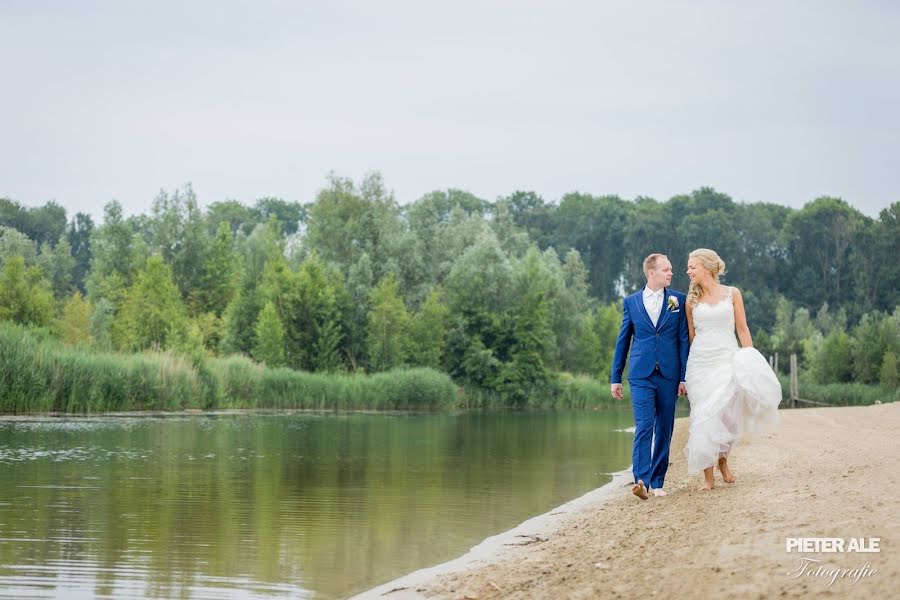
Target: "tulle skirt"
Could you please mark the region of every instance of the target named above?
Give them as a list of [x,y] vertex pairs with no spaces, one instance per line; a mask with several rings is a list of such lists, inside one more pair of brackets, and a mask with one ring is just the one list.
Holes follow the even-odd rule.
[[730,341],[713,345],[695,345],[691,347],[686,374],[686,385],[691,408],[689,440],[684,450],[687,461],[688,473],[694,474],[716,464],[719,457],[727,455],[735,441],[743,432],[758,433],[778,423],[778,407],[782,398],[782,390],[778,380],[765,358],[754,348],[738,348],[732,337]]

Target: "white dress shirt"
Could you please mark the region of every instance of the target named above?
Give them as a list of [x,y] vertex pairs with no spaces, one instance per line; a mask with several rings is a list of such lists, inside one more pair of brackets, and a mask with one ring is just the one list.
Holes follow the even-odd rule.
[[645,308],[651,319],[654,326],[656,326],[661,312],[664,292],[663,288],[655,292],[646,287],[643,290],[643,301]]

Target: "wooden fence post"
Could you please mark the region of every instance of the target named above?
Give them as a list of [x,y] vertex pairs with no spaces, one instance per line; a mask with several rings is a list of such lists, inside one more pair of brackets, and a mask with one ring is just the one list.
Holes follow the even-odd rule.
[[798,389],[799,385],[799,381],[797,369],[797,358],[796,354],[791,354],[790,359],[790,395],[791,407],[795,408],[797,404],[797,400],[799,397]]

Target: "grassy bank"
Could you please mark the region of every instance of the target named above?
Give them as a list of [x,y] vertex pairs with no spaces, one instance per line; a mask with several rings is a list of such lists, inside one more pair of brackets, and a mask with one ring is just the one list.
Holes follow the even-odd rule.
[[0,413],[62,412],[67,413],[90,413],[114,411],[237,408],[350,409],[440,409],[454,406],[457,400],[456,387],[447,375],[428,369],[397,370],[370,376],[297,372],[287,369],[267,369],[243,357],[211,359],[197,366],[174,354],[167,352],[132,354],[98,353],[62,344],[45,332],[0,322]]
[[[798,392],[801,399],[808,400],[818,403],[841,406],[871,405],[877,403],[886,403],[900,401],[900,389],[894,390],[888,390],[881,386],[854,383],[818,384],[806,373],[801,373]],[[783,398],[782,406],[789,406],[790,380],[787,375],[778,375],[782,386]],[[799,406],[804,407],[809,405],[800,402]]]
[[[118,411],[238,408],[373,410],[509,409],[500,396],[480,389],[458,388],[446,374],[430,369],[402,369],[371,375],[300,372],[284,368],[268,369],[244,357],[210,358],[197,365],[172,352],[150,352],[138,354],[101,353],[63,344],[47,332],[0,321],[0,413],[96,413]],[[522,409],[575,409],[630,408],[629,388],[626,384],[624,401],[611,400],[608,383],[587,377],[564,374],[532,395]],[[855,384],[818,385],[801,377],[800,396],[805,399],[835,405],[859,405],[900,401],[900,391],[890,392],[878,386]],[[783,393],[788,396],[790,383],[782,376]]]
[[[284,368],[270,369],[241,356],[207,359],[196,365],[173,352],[148,352],[137,354],[103,353],[64,344],[45,331],[0,321],[0,413],[95,413],[121,411],[239,408],[381,410],[502,409],[509,408],[500,396],[478,389],[459,389],[446,374],[430,369],[404,369],[369,375],[300,372]],[[630,400],[618,404],[610,398],[608,385],[590,378],[564,374],[531,397],[523,409],[582,409],[630,406]]]
[[356,375],[300,372],[285,368],[268,369],[241,356],[209,360],[206,364],[210,379],[216,383],[219,394],[218,406],[228,408],[278,408],[408,410],[453,408],[456,404],[456,387],[448,376],[434,370],[425,368],[396,370],[370,375]]

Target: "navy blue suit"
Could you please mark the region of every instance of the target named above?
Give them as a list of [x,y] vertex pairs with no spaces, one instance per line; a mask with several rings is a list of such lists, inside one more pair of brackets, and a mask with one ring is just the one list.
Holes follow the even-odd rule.
[[[635,423],[632,470],[636,481],[640,480],[656,489],[662,488],[669,461],[669,449],[674,423],[675,408],[678,396],[678,384],[684,380],[689,348],[688,330],[685,309],[686,295],[680,292],[664,289],[662,309],[655,327],[644,306],[643,289],[625,298],[622,323],[616,343],[611,373],[611,383],[621,383],[626,357],[630,353],[628,373]],[[669,306],[669,297],[677,298],[677,309]]]

